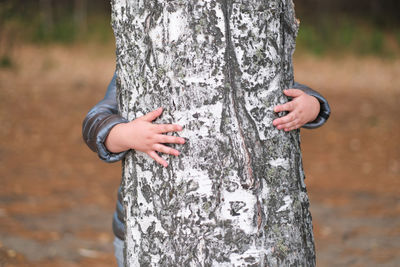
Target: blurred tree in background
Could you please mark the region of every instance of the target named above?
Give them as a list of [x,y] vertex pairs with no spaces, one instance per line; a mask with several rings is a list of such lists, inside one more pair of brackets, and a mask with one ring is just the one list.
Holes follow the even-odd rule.
[[[400,1],[393,0],[294,0],[298,18],[302,21],[298,41],[298,50],[321,54],[328,52],[334,53],[346,51],[358,54],[375,54],[385,56],[399,55],[400,39],[400,17],[398,13],[400,9]],[[114,40],[111,28],[109,24],[110,18],[110,1],[98,0],[0,0],[0,66],[7,66],[11,64],[10,59],[14,45],[21,42],[48,43],[69,43],[85,41],[109,42]]]
[[25,41],[44,42],[52,41],[63,42],[71,42],[83,37],[88,34],[90,35],[89,26],[105,27],[107,34],[110,34],[109,24],[110,16],[110,5],[108,1],[96,0],[2,0],[0,3],[0,31],[1,37],[8,37],[6,32],[10,25],[18,25],[20,31],[18,37]]
[[389,27],[399,24],[400,20],[399,11],[400,5],[400,1],[396,0],[334,0],[336,1],[328,0],[295,0],[297,15],[308,21],[313,21],[315,22],[321,19],[328,17],[331,19],[338,16],[349,16],[360,19],[366,19],[380,26]]
[[298,17],[302,23],[301,24],[297,45],[300,50],[306,49],[317,54],[321,54],[325,52],[346,51],[357,54],[374,54],[382,56],[392,56],[398,53],[400,41],[400,29],[399,31],[400,19],[399,13],[400,7],[400,1],[396,0],[337,0],[333,1],[329,0],[294,0]]

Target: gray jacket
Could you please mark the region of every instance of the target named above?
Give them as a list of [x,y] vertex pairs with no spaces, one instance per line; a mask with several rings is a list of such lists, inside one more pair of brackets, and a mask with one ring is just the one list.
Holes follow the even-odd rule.
[[[105,97],[88,112],[83,122],[82,131],[83,139],[92,151],[96,152],[102,161],[111,162],[115,162],[120,160],[126,155],[127,151],[119,153],[112,153],[105,147],[104,143],[107,136],[110,131],[116,124],[129,122],[125,118],[121,117],[118,113],[116,94],[116,76],[114,75],[108,87]],[[321,105],[318,117],[312,122],[305,124],[303,128],[313,129],[321,126],[328,120],[330,113],[330,108],[326,99],[317,92],[306,86],[295,82],[293,88],[300,89],[310,95],[316,97]],[[121,188],[118,189],[118,199],[113,219],[113,230],[115,235],[122,240],[125,239],[124,210],[122,204],[122,199]]]

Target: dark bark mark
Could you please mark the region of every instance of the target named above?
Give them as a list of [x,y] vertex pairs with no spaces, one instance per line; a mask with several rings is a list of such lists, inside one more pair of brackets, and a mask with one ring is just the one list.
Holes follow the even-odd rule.
[[[264,220],[265,214],[261,205],[260,206],[259,194],[261,189],[261,185],[257,174],[252,171],[257,168],[252,161],[252,156],[255,157],[253,149],[250,149],[248,145],[251,141],[260,140],[257,133],[256,127],[252,119],[247,110],[239,105],[241,100],[238,95],[239,91],[244,89],[242,88],[237,88],[240,87],[241,73],[233,44],[230,27],[233,4],[232,0],[223,0],[221,4],[224,15],[225,23],[226,53],[225,51],[226,71],[225,69],[226,79],[230,85],[229,92],[233,105],[233,112],[236,119],[239,130],[240,139],[244,150],[245,160],[245,169],[248,171],[244,174],[245,180],[241,185],[244,189],[252,190],[257,196],[257,203],[256,207],[257,213],[257,218],[255,218],[255,222],[259,231],[260,231],[265,223]],[[255,135],[249,138],[253,140],[247,140],[247,135],[244,134],[242,119],[244,119],[251,124]],[[245,118],[244,118],[238,114],[243,113]]]
[[247,171],[245,175],[247,181],[242,184],[242,187],[246,189],[253,189],[254,183],[253,170],[251,157],[248,149],[246,143],[241,122],[240,116],[238,115],[239,111],[237,92],[239,89],[236,84],[237,77],[240,73],[236,56],[233,45],[232,46],[230,23],[230,17],[232,9],[233,4],[231,0],[223,0],[221,3],[225,21],[225,27],[226,49],[225,56],[226,68],[225,72],[226,80],[229,84],[229,93],[232,100],[233,106],[233,112],[236,119],[238,123],[239,133],[241,138],[241,142],[244,150],[245,158],[245,167]]

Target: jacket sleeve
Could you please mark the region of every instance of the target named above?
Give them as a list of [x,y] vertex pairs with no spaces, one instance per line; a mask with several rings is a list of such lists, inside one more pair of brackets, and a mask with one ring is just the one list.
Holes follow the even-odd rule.
[[104,143],[110,131],[116,124],[129,122],[118,114],[118,110],[116,96],[116,76],[115,73],[109,85],[104,98],[91,109],[87,114],[82,125],[82,133],[84,141],[92,151],[96,152],[102,161],[111,162],[115,162],[120,160],[126,155],[127,151],[116,153],[111,152],[105,147]]
[[317,118],[313,121],[306,124],[302,126],[302,128],[313,129],[317,128],[323,125],[328,119],[330,115],[331,111],[330,107],[327,100],[320,94],[316,91],[302,84],[295,82],[293,86],[294,89],[299,89],[303,91],[309,95],[316,97],[320,104],[320,111]]

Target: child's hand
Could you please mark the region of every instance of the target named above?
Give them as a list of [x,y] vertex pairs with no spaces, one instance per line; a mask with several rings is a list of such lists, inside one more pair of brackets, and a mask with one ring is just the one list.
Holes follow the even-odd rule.
[[314,97],[307,94],[301,90],[297,89],[287,89],[289,90],[284,90],[284,94],[294,99],[282,105],[279,105],[274,108],[274,112],[290,111],[286,116],[274,120],[273,125],[279,129],[283,129],[286,131],[290,131],[299,128],[305,124],[316,119],[320,111],[320,104],[318,100]]
[[160,164],[167,168],[168,164],[163,158],[158,155],[156,151],[177,156],[181,153],[180,152],[163,144],[164,143],[168,143],[185,144],[185,138],[165,135],[163,133],[179,131],[182,131],[182,126],[174,124],[154,124],[151,122],[161,115],[162,111],[162,107],[150,112],[145,115],[127,123],[118,124],[112,128],[105,142],[105,145],[110,152],[117,153],[130,149],[134,149],[138,151],[144,152]]

